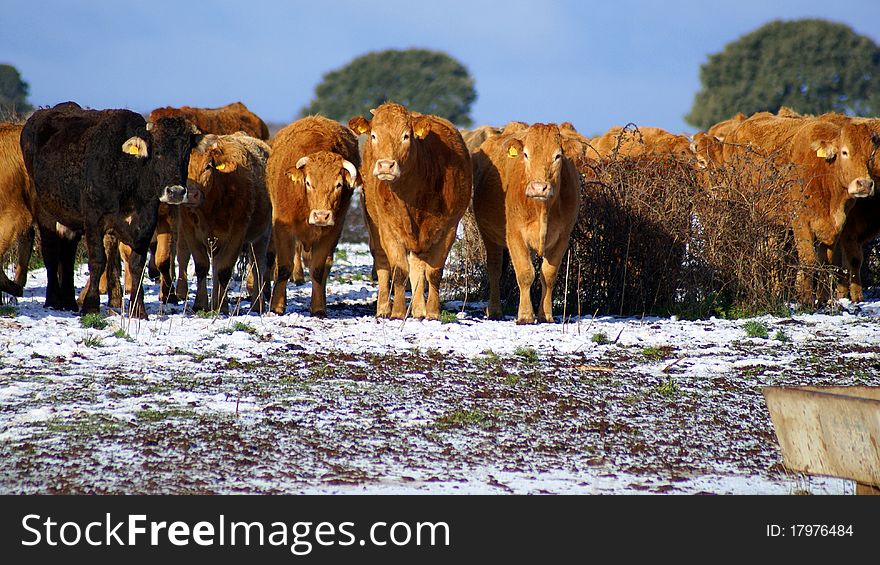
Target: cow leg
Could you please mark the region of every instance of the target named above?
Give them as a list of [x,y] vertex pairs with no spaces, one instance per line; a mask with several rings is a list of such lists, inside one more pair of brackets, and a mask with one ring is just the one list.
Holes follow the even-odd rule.
[[531,254],[525,242],[515,233],[508,233],[507,237],[508,247],[516,276],[520,295],[517,319],[516,324],[531,324],[535,322],[535,317],[530,295],[530,289],[535,276],[531,258]]
[[541,306],[537,316],[539,322],[554,322],[552,311],[552,299],[553,291],[560,266],[568,244],[568,238],[560,238],[550,249],[546,249],[541,268],[541,277],[542,297]]
[[[408,263],[405,259],[398,263],[392,262],[391,277],[391,281],[393,288],[393,299],[390,317],[394,319],[404,319],[406,315],[406,286],[409,274]],[[379,276],[381,284],[382,275],[380,271]]]
[[232,277],[232,273],[242,248],[242,242],[233,242],[217,250],[213,258],[213,276],[212,299],[211,304],[213,309],[221,314],[227,315],[229,310],[227,297],[230,283]]
[[326,317],[326,286],[333,259],[333,253],[335,246],[332,241],[320,241],[312,247],[309,265],[309,270],[311,278],[312,290],[310,304],[310,312],[313,317]]
[[253,266],[252,273],[254,281],[253,289],[250,294],[251,308],[256,309],[258,313],[263,314],[265,310],[264,298],[265,298],[265,289],[268,284],[268,252],[270,237],[268,232],[252,244],[246,246],[250,251],[251,258]]
[[178,236],[176,253],[177,265],[177,280],[175,286],[175,294],[179,301],[186,301],[188,294],[188,272],[190,259],[192,254],[190,244],[184,237]]
[[445,263],[452,246],[455,241],[456,229],[451,229],[443,238],[434,245],[422,262],[424,273],[424,277],[427,283],[427,301],[426,318],[433,320],[437,320],[440,316],[440,284]]
[[106,281],[106,292],[108,296],[108,308],[114,308],[121,311],[123,306],[122,289],[120,282],[120,256],[127,254],[126,261],[126,269],[130,258],[130,247],[119,242],[117,238],[109,235],[104,237],[105,251],[107,255],[107,263],[103,279]]
[[32,225],[19,235],[17,242],[17,260],[13,286],[14,290],[21,289],[19,294],[12,292],[13,296],[22,296],[24,287],[26,283],[29,262],[32,255],[35,236],[35,230],[33,225]]
[[[425,277],[426,266],[424,261],[413,252],[409,257],[409,279],[412,292],[411,299],[411,314],[414,319],[423,320],[426,316],[426,311],[425,294],[426,290]],[[397,298],[395,294],[395,303]]]
[[797,274],[796,287],[799,303],[809,306],[813,306],[816,298],[814,290],[813,280],[815,269],[819,263],[815,242],[809,227],[801,223],[797,223],[793,226],[799,263],[799,269]]
[[100,312],[100,283],[107,264],[107,258],[104,243],[104,234],[99,230],[97,222],[93,222],[86,226],[85,235],[88,254],[88,261],[89,273],[88,286],[82,298],[81,310],[82,314],[96,313]]
[[503,319],[503,313],[500,301],[500,281],[502,273],[502,267],[504,247],[495,243],[484,236],[483,241],[486,252],[486,265],[489,287],[489,300],[486,312],[488,318],[494,320]]
[[284,314],[286,306],[286,288],[291,276],[291,267],[293,260],[295,241],[292,231],[283,224],[277,223],[273,227],[273,238],[275,253],[275,259],[277,266],[270,304],[270,310],[279,315]]
[[74,275],[76,257],[79,243],[81,236],[77,235],[70,239],[63,237],[60,238],[60,251],[59,256],[60,262],[58,274],[59,278],[61,302],[61,309],[76,312],[80,309],[76,299]]
[[852,302],[861,302],[863,298],[863,293],[861,277],[861,268],[864,257],[864,251],[854,232],[845,228],[841,235],[835,250],[835,264],[843,268],[838,280],[837,291],[838,297],[849,297]]
[[150,280],[154,281],[160,278],[161,274],[156,260],[157,240],[154,234],[154,237],[150,244],[148,251],[147,268],[147,275]]
[[60,257],[62,252],[61,245],[61,237],[58,236],[54,228],[46,228],[41,225],[39,227],[41,236],[40,241],[41,253],[47,272],[47,282],[44,307],[49,308],[62,310],[62,295],[60,285]]
[[[210,259],[205,244],[198,244],[192,241],[188,241],[190,253],[195,264],[195,273],[197,281],[196,295],[193,304],[193,310],[197,312],[202,311],[208,311],[207,278],[210,266]],[[215,280],[213,284],[217,284]]]
[[[297,241],[295,247],[293,258],[293,265],[292,278],[295,285],[300,285],[305,283],[305,276],[303,266],[303,247],[301,242]],[[310,270],[310,274],[314,279],[314,275]]]
[[[159,296],[160,302],[164,304],[168,303],[175,304],[178,302],[178,296],[173,292],[172,283],[172,260],[173,234],[170,215],[170,211],[164,214],[160,212],[156,230],[156,244],[153,256],[154,261],[159,273],[160,287],[160,292]],[[165,205],[160,204],[160,208]]]

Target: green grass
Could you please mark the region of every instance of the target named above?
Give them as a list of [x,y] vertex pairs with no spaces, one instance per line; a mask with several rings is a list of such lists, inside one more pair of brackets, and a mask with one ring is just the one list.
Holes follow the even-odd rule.
[[599,345],[609,344],[608,335],[604,332],[597,332],[591,336],[591,341]]
[[513,353],[518,357],[519,357],[528,363],[537,363],[539,359],[537,352],[534,348],[523,346],[517,346]]
[[128,332],[121,328],[120,328],[113,332],[112,336],[121,339],[131,342],[136,341],[128,333]]
[[98,313],[91,313],[83,315],[80,319],[80,323],[83,328],[86,328],[102,330],[106,328],[109,324],[105,315]]
[[790,341],[790,339],[787,335],[782,329],[778,329],[775,333],[773,337],[773,339],[781,342],[786,343]]
[[229,327],[219,330],[219,333],[226,334],[231,334],[237,331],[241,331],[247,333],[251,335],[256,335],[257,331],[254,327],[244,322],[236,321]]
[[757,338],[768,339],[768,327],[762,322],[755,320],[748,320],[743,327],[747,336],[751,338]]
[[101,347],[104,345],[101,337],[96,335],[87,335],[83,341],[83,345],[87,347]]
[[674,382],[670,376],[666,382],[656,387],[657,392],[661,395],[667,398],[671,398],[681,393],[681,391]]
[[334,254],[334,257],[336,261],[347,261],[348,259],[348,254],[346,249],[342,248],[337,248]]
[[436,419],[437,425],[442,429],[473,427],[477,427],[485,429],[491,428],[495,422],[495,415],[478,410],[457,410],[443,415]]
[[200,310],[195,313],[196,317],[204,319],[209,319],[218,317],[218,312],[214,310]]
[[10,306],[0,306],[0,318],[13,318],[17,316],[17,311],[14,307]]
[[440,319],[441,323],[445,324],[450,323],[456,323],[458,320],[456,313],[445,310],[443,310],[440,315]]
[[643,348],[641,352],[644,357],[649,360],[654,361],[663,359],[667,355],[663,348],[651,346],[648,346]]

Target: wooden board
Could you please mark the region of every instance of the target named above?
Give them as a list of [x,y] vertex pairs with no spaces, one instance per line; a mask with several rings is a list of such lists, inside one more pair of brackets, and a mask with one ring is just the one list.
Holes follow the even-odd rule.
[[866,485],[880,486],[880,387],[858,387],[766,387],[763,392],[783,455],[786,467],[794,471],[852,479]]

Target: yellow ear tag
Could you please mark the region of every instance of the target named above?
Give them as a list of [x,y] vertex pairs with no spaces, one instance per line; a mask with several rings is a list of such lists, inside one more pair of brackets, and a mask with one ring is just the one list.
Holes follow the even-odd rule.
[[419,138],[424,138],[426,132],[424,128],[414,129],[414,135]]
[[361,134],[363,134],[367,132],[367,127],[364,125],[362,124],[358,126],[358,132]]
[[226,164],[224,163],[219,163],[221,164],[217,164],[215,167],[216,170],[221,171],[225,170],[226,166]]
[[515,157],[518,155],[518,151],[514,146],[510,146],[508,149],[508,156],[511,157]]
[[128,153],[131,155],[135,155],[135,156],[139,155],[139,150],[137,145],[133,144],[131,145],[130,145],[128,149]]
[[817,157],[823,158],[827,158],[829,156],[824,148],[820,147],[817,151],[816,153]]

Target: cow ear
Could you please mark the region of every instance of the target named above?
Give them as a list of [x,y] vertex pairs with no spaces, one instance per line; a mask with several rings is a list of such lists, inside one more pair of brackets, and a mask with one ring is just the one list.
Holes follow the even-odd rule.
[[815,152],[817,157],[826,159],[829,162],[833,161],[837,154],[838,150],[834,142],[817,140],[812,142],[811,149]]
[[370,122],[361,116],[356,116],[358,117],[351,118],[348,123],[349,127],[357,134],[366,134],[371,131]]
[[416,138],[423,139],[427,136],[431,129],[431,124],[430,120],[427,116],[422,115],[414,117],[412,121],[413,127],[413,133]]
[[122,146],[122,153],[132,155],[138,158],[148,158],[148,153],[147,144],[145,140],[137,136],[133,136],[125,141]]
[[345,171],[345,180],[348,185],[353,188],[362,184],[362,181],[358,171],[354,164],[347,160],[343,160],[343,167]]
[[513,158],[518,156],[522,152],[523,148],[522,141],[517,139],[513,138],[503,144],[503,147],[506,149],[508,157]]
[[297,183],[304,183],[304,174],[301,168],[295,166],[287,170],[285,174],[292,182]]
[[215,147],[218,140],[218,136],[214,134],[209,134],[205,135],[198,135],[198,141],[194,147],[195,151],[201,154],[203,154],[211,148]]

